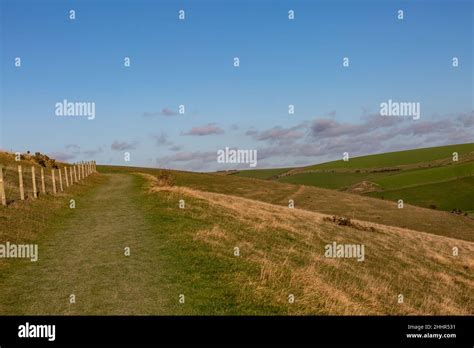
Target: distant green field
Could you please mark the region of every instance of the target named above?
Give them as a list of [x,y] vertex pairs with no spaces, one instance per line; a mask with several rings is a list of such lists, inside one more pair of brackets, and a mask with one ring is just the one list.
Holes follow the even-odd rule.
[[474,176],[454,180],[411,187],[381,192],[373,192],[365,194],[371,197],[382,198],[386,200],[391,200],[395,201],[402,198],[406,204],[412,204],[424,207],[436,206],[436,209],[449,211],[456,208],[465,211],[474,211]]
[[[444,210],[461,209],[465,211],[474,211],[474,186],[472,182],[474,175],[474,161],[455,164],[451,161],[442,163],[434,161],[452,158],[452,153],[457,152],[462,162],[464,154],[474,152],[474,143],[465,144],[444,146],[403,151],[364,156],[353,158],[346,162],[341,160],[300,168],[294,174],[280,177],[277,182],[319,187],[336,190],[344,189],[364,181],[368,181],[377,184],[382,191],[367,193],[366,196],[396,200],[401,198],[413,204],[425,207],[434,206],[438,209]],[[237,173],[237,176],[267,179],[290,170],[287,168],[280,169],[250,170]],[[400,171],[387,171],[369,172],[394,167],[402,165],[413,165],[408,167],[399,167]],[[415,166],[424,163],[423,167]]]
[[432,183],[451,180],[474,175],[474,162],[470,162],[460,164],[431,168],[413,169],[396,172],[362,173],[350,172],[309,172],[283,177],[277,180],[281,182],[321,187],[332,189],[339,189],[350,186],[362,181],[370,181],[380,185],[382,189],[396,189],[409,186]]
[[287,176],[278,179],[279,182],[321,187],[331,189],[339,189],[353,185],[364,180],[373,181],[378,178],[382,178],[385,173],[358,173],[352,172],[348,173],[336,172],[335,173],[329,172],[315,172],[311,173],[304,173]]
[[240,171],[231,175],[236,175],[236,176],[253,178],[260,179],[268,179],[272,177],[288,171],[293,168],[278,168],[276,169],[266,169],[248,170]]
[[309,170],[316,169],[358,168],[394,167],[394,166],[421,163],[439,160],[445,158],[451,158],[453,152],[457,152],[460,155],[474,151],[474,143],[470,143],[466,144],[454,145],[426,148],[418,149],[365,156],[352,158],[348,161],[342,161],[342,160],[324,163],[311,166],[304,168]]
[[453,165],[449,165],[435,168],[415,170],[416,171],[403,172],[393,175],[381,177],[373,181],[379,184],[384,189],[394,189],[416,185],[421,185],[438,182],[451,180],[474,175],[474,162],[468,162],[468,163]]
[[466,211],[474,210],[474,162],[426,169],[410,170],[399,172],[368,173],[342,172],[322,172],[304,173],[282,177],[277,181],[288,183],[314,186],[331,189],[341,189],[365,180],[378,184],[385,191],[368,193],[368,196],[393,200],[403,199],[409,201],[409,203],[426,207],[433,205],[442,210],[450,210],[457,208]]

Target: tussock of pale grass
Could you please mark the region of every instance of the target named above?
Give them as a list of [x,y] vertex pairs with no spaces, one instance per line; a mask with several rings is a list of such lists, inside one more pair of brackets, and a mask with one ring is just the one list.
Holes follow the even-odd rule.
[[229,240],[230,239],[227,233],[218,225],[214,225],[211,229],[205,229],[197,231],[194,237],[194,240],[199,240],[207,242],[213,244],[217,245],[221,245],[225,243],[225,241]]

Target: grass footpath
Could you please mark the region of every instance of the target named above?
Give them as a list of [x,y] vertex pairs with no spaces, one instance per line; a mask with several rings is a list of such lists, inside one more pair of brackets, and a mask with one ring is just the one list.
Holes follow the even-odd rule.
[[[34,262],[18,259],[9,259],[10,266],[6,272],[2,272],[0,280],[0,314],[142,314],[159,312],[163,302],[159,289],[154,282],[161,269],[149,249],[153,240],[146,238],[151,236],[151,229],[146,224],[138,208],[128,203],[133,196],[133,178],[129,175],[102,176],[103,182],[77,200],[75,209],[65,208],[63,214],[58,214],[37,240],[39,251],[39,262]],[[76,296],[76,304],[69,304],[69,298],[72,293]],[[130,247],[131,257],[124,256],[124,247]]]

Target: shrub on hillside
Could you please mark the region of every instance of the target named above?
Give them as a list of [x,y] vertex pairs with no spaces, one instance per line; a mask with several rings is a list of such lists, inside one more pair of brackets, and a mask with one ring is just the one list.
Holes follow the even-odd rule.
[[42,154],[39,152],[35,152],[35,155],[31,157],[33,160],[41,166],[43,167],[47,167],[49,165],[48,164],[53,168],[57,169],[59,168],[57,165],[55,160],[51,158],[44,154]]
[[461,215],[468,216],[468,213],[466,212],[464,212],[460,209],[455,208],[451,210],[451,213],[458,215]]
[[174,184],[174,178],[169,171],[162,170],[161,169],[157,175],[158,184],[161,186],[173,186]]

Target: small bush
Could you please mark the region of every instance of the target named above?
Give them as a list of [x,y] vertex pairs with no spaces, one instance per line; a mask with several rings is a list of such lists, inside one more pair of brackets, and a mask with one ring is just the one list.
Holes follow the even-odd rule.
[[58,169],[58,167],[55,160],[50,158],[46,155],[39,152],[35,152],[35,155],[33,156],[32,157],[33,160],[41,166],[46,168],[49,163],[52,168]]

